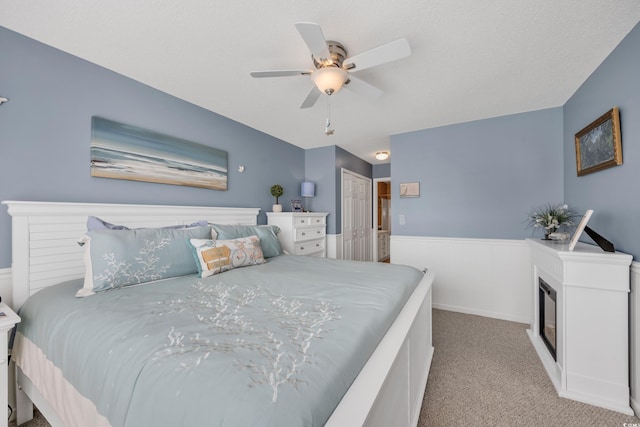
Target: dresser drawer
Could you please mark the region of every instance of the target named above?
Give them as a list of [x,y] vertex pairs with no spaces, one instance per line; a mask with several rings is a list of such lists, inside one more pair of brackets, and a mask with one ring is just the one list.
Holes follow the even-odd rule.
[[279,213],[267,212],[268,224],[278,226],[280,230],[278,237],[283,249],[288,253],[295,255],[300,255],[326,257],[326,221],[327,213],[313,212],[314,213],[291,212],[281,212]]
[[305,242],[297,243],[295,246],[294,253],[297,255],[304,255],[311,254],[317,252],[323,253],[325,248],[325,239],[316,240]]
[[305,214],[302,216],[298,216],[294,217],[294,227],[303,226],[312,226],[316,225],[321,226],[319,225],[325,226],[325,215],[311,215]]
[[325,236],[325,228],[324,226],[318,227],[296,228],[295,233],[294,239],[296,242],[309,240],[321,238]]

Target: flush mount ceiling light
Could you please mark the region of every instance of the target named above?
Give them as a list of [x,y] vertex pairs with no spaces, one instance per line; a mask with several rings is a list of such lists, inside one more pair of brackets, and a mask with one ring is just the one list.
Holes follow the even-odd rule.
[[375,156],[377,160],[385,160],[389,158],[390,154],[388,151],[378,151],[380,152],[376,152]]

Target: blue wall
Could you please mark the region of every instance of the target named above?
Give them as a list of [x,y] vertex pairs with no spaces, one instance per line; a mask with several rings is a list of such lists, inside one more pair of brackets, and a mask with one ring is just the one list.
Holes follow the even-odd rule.
[[[562,108],[549,109],[441,127],[391,136],[391,151],[394,159],[391,163],[393,217],[392,222],[392,234],[399,235],[478,238],[515,239],[530,237],[533,231],[525,229],[527,216],[531,209],[550,202],[562,202]],[[399,198],[399,184],[405,182],[420,182],[420,198]],[[400,214],[405,216],[405,225],[399,223]]]
[[[274,200],[268,191],[271,185],[277,183],[283,185],[287,202],[290,195],[299,194],[300,183],[304,178],[304,150],[130,79],[0,27],[0,55],[2,62],[0,73],[0,95],[11,99],[0,107],[0,200],[27,200],[222,206],[261,207],[260,222],[266,222],[265,211],[270,211]],[[95,115],[137,126],[228,151],[229,165],[228,191],[216,191],[196,188],[90,177],[90,163],[91,117]],[[3,207],[0,211],[0,268],[10,267],[10,218]],[[245,165],[245,173],[237,172],[238,165]]]
[[327,223],[327,234],[341,234],[341,174],[343,168],[355,172],[368,178],[372,177],[372,165],[343,149],[336,146],[329,146],[306,150],[305,157],[305,169],[306,179],[316,183],[316,196],[311,202],[311,209],[318,212],[328,212]]
[[308,209],[318,212],[325,212],[329,213],[327,220],[327,234],[336,234],[335,179],[335,146],[328,146],[305,150],[305,179],[315,183],[316,193],[315,197],[307,201]]
[[[640,196],[638,196],[638,186],[640,182],[640,25],[639,23],[567,102],[564,107],[564,189],[566,200],[580,210],[593,209],[594,213],[589,222],[589,226],[614,243],[616,249],[633,255],[636,260],[640,257]],[[623,164],[618,166],[580,177],[577,177],[574,134],[615,106],[619,107],[621,124]],[[592,242],[587,236],[583,235],[583,241]]]
[[377,164],[372,166],[372,178],[387,178],[391,176],[391,165],[390,163],[387,163],[383,164]]

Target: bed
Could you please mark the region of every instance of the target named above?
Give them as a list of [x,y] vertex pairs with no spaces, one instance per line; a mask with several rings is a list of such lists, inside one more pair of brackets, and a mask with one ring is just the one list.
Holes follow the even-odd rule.
[[[434,274],[398,266],[278,255],[263,263],[202,278],[199,274],[181,276],[75,299],[84,277],[83,249],[76,242],[85,231],[88,215],[133,228],[188,224],[204,219],[210,223],[255,225],[259,209],[31,202],[5,202],[12,217],[13,307],[21,310],[22,326],[16,335],[17,419],[19,424],[32,417],[32,401],[52,425],[197,425],[206,419],[208,425],[417,425],[433,350],[431,343],[431,287]],[[207,316],[212,306],[221,302],[237,310],[225,318]],[[208,336],[192,324],[203,324],[219,333],[220,322],[233,325],[221,335]],[[376,313],[383,299],[391,301],[386,318]],[[398,279],[403,274],[411,284],[401,285]],[[116,325],[113,335],[102,325]],[[102,392],[110,387],[117,391],[109,395]],[[184,378],[196,379],[185,387]],[[151,342],[151,347],[141,347],[142,342]],[[98,382],[101,390],[90,390]],[[73,332],[74,324],[84,326]],[[91,359],[96,365],[85,366]],[[61,341],[68,334],[70,342]]]

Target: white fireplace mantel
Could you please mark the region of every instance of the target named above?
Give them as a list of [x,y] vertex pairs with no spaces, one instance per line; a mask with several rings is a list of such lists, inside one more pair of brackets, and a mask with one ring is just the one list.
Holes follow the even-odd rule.
[[[531,250],[534,298],[533,317],[528,334],[551,380],[560,396],[631,415],[633,411],[629,403],[629,325],[628,296],[630,289],[630,273],[631,255],[620,253],[606,253],[596,246],[579,242],[574,251],[569,251],[568,245],[547,241],[528,239]],[[539,332],[539,311],[538,278],[542,279],[556,291],[556,347],[556,361],[544,344]]]

